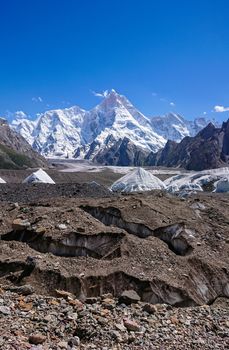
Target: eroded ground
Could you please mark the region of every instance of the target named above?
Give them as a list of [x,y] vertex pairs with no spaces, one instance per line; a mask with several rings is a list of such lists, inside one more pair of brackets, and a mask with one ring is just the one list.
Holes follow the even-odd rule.
[[[54,324],[59,324],[59,316],[65,325],[61,335],[55,335],[49,326],[52,322],[45,322],[47,330],[41,325],[40,332],[48,334],[39,349],[61,349],[58,343],[74,335],[80,338],[81,345],[75,345],[76,348],[101,349],[184,349],[227,349],[228,339],[228,304],[225,299],[222,307],[214,308],[220,298],[229,298],[229,195],[201,194],[182,199],[155,190],[155,192],[146,194],[111,196],[106,192],[103,198],[96,194],[93,198],[83,195],[71,195],[72,198],[62,197],[55,197],[33,202],[28,201],[8,202],[0,202],[0,281],[2,288],[1,300],[4,305],[10,307],[10,314],[3,314],[1,326],[5,333],[16,317],[25,317],[29,325],[23,330],[18,326],[19,335],[15,339],[20,343],[20,334],[23,333],[22,345],[14,347],[2,340],[8,347],[1,349],[30,349],[28,337],[33,331],[31,324],[39,331],[32,315],[42,319],[44,314],[53,312],[48,300],[54,300],[55,309]],[[75,306],[58,299],[56,290],[68,291],[74,295],[70,300],[80,299],[85,312],[74,320],[74,328],[66,319],[63,309],[67,308],[66,314],[70,316]],[[22,302],[32,305],[31,309],[21,312],[20,305],[18,310],[18,296],[8,291],[28,284],[35,292]],[[118,303],[117,299],[126,290],[136,291],[141,301],[128,306]],[[95,335],[91,334],[89,338],[76,331],[84,322],[97,330]],[[150,313],[143,309],[145,304],[166,304],[164,312]],[[114,305],[105,307],[99,298],[108,292]],[[130,330],[124,325],[125,317],[138,324],[139,330]],[[44,308],[37,308],[40,299],[44,301]],[[87,302],[88,298],[97,298],[89,306]],[[207,341],[207,332],[209,326],[210,337]],[[113,335],[113,331],[119,332],[121,336]],[[103,318],[100,323],[95,315]],[[119,329],[115,326],[115,322],[121,325]],[[171,337],[173,333],[178,337],[174,336],[173,343]],[[191,348],[192,336],[195,341]],[[187,337],[185,345],[181,343]]]

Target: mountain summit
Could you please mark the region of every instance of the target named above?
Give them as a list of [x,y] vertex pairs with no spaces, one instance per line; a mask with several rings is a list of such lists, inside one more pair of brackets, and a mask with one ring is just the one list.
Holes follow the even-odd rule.
[[25,138],[32,146],[38,152],[47,157],[73,157],[79,159],[87,159],[104,163],[105,164],[120,164],[120,146],[125,155],[125,165],[141,165],[142,161],[142,157],[151,152],[156,152],[166,144],[166,140],[172,136],[172,140],[179,141],[185,136],[191,136],[200,130],[193,131],[193,125],[181,117],[175,114],[170,114],[165,117],[148,118],[137,109],[134,106],[125,96],[119,94],[113,89],[106,93],[103,100],[95,107],[88,111],[76,106],[70,108],[53,110],[48,111],[39,116],[37,120],[31,121],[22,113],[12,122],[11,126]]

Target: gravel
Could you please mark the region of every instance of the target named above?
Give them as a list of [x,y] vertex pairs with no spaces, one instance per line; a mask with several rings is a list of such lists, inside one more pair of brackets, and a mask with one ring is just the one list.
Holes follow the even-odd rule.
[[89,304],[80,302],[71,294],[63,293],[63,298],[47,297],[35,294],[24,296],[0,288],[0,309],[2,313],[0,320],[0,349],[8,350],[15,349],[22,350],[31,349],[35,350],[84,349],[96,349],[100,350],[121,349],[131,350],[138,349],[221,349],[229,349],[229,303],[228,299],[219,298],[212,306],[205,305],[197,307],[181,308],[174,308],[165,304],[155,304],[153,314],[149,307],[145,307],[145,303],[141,302],[129,305],[121,304],[110,295],[105,295],[100,298],[95,298],[94,302]]

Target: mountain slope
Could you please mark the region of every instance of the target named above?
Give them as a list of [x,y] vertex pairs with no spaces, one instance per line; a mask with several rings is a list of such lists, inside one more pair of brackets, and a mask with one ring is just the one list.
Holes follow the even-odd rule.
[[8,123],[4,119],[0,118],[0,168],[5,169],[17,169],[27,167],[38,167],[47,166],[46,160],[42,156],[35,152],[29,144],[21,135],[17,133],[9,127]]
[[[204,118],[197,118],[191,121],[185,119],[181,116],[177,114],[173,113],[169,113],[163,116],[155,117],[151,118],[151,123],[153,128],[158,135],[160,135],[167,140],[171,140],[173,141],[180,142],[184,137],[189,136],[193,137],[201,130],[208,125],[209,121]],[[220,125],[215,125],[218,126]]]
[[229,164],[229,120],[223,123],[221,128],[217,128],[211,123],[210,123],[194,137],[186,137],[179,143],[168,141],[165,147],[154,154],[151,153],[147,158],[145,164],[150,165],[155,165],[173,167],[182,167],[191,170],[201,170],[220,167]]
[[106,148],[101,149],[96,155],[93,159],[95,162],[106,165],[129,166],[140,166],[145,163],[143,162],[149,153],[148,151],[141,148],[137,146],[127,138],[125,136],[122,140],[121,137],[119,140],[113,143],[113,145]]

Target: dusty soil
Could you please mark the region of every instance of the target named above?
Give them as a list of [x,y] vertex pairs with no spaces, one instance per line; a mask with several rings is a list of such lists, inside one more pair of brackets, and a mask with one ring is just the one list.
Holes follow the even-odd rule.
[[[219,303],[220,298],[229,298],[229,196],[203,193],[182,199],[157,191],[145,194],[123,195],[115,196],[101,186],[91,187],[90,185],[62,184],[53,186],[30,186],[28,196],[23,186],[20,191],[12,190],[5,194],[2,189],[0,196],[0,282],[2,286],[0,305],[11,308],[3,316],[1,326],[4,333],[0,341],[4,349],[107,349],[224,349],[228,349],[228,302]],[[74,295],[70,300],[77,298],[84,304],[78,316],[71,316],[74,312],[78,313],[78,306],[69,305],[69,300],[56,299],[56,290],[68,291]],[[118,299],[123,292],[132,289],[138,294],[140,302],[130,306],[118,304]],[[16,294],[8,289],[29,285],[35,290],[31,296],[23,297],[21,304]],[[42,346],[29,345],[29,335],[34,332],[40,332],[46,337]],[[163,311],[156,311],[152,314],[143,310],[145,303],[152,305],[165,304]],[[124,325],[125,317],[136,322],[135,330],[128,330]],[[80,337],[80,344],[70,347],[67,343],[72,336]],[[109,292],[112,306],[104,305],[101,296]],[[87,327],[90,335],[74,330],[78,327]],[[23,309],[23,303],[30,305],[28,310]],[[51,315],[51,319],[43,321],[45,315]],[[91,300],[88,306],[87,298],[97,298]],[[67,194],[68,185],[71,189]]]

